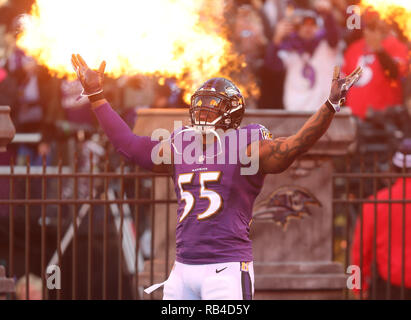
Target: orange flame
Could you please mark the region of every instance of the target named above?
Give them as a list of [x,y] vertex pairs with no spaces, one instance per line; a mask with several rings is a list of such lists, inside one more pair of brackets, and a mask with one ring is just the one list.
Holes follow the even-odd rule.
[[155,0],[145,1],[123,0],[110,1],[106,0],[72,0],[68,1],[44,0],[36,0],[32,8],[29,18],[23,21],[23,31],[16,44],[41,64],[47,67],[54,76],[74,78],[70,59],[71,53],[80,53],[92,68],[97,68],[102,60],[108,61],[106,71],[109,76],[117,78],[123,75],[133,75],[138,74],[168,77],[175,77],[181,87],[190,93],[207,79],[216,76],[228,76],[230,72],[241,68],[242,59],[232,52],[231,44],[222,33],[224,0]]
[[362,7],[367,8],[371,8],[379,13],[381,18],[389,23],[396,22],[398,26],[409,40],[411,40],[411,0],[362,0],[361,3]]

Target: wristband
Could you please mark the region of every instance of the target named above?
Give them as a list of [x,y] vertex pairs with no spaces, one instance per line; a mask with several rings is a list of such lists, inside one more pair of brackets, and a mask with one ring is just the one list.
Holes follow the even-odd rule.
[[94,102],[105,98],[103,92],[98,93],[93,95],[88,96],[88,98],[90,102]]
[[340,110],[340,105],[338,104],[334,104],[328,99],[325,104],[330,110],[331,111],[335,113],[335,112],[339,112]]

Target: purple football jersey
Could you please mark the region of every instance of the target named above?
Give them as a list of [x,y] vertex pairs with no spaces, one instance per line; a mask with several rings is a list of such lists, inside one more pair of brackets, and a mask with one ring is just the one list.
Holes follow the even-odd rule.
[[[195,137],[190,140],[181,139],[181,145],[178,140],[190,132],[181,129],[174,132],[171,139],[175,142],[174,153],[174,169],[173,178],[179,205],[176,232],[176,260],[181,263],[190,264],[204,264],[230,262],[252,261],[252,249],[249,233],[253,204],[263,185],[264,175],[256,171],[251,175],[246,175],[244,170],[251,166],[245,161],[241,161],[241,157],[246,155],[245,147],[253,141],[271,138],[271,134],[261,125],[253,124],[236,130],[232,130],[221,135],[223,149],[218,142],[210,143],[204,153],[201,146],[201,157],[194,153],[199,160],[205,153],[206,158],[192,163],[190,157],[179,157],[179,153],[184,153],[194,145],[190,143]],[[154,165],[151,155],[153,148],[158,145],[158,141],[152,141],[150,137],[141,137],[134,135],[127,125],[115,111],[107,103],[93,110],[97,118],[116,150],[129,160],[150,171]],[[208,148],[214,148],[217,157],[209,157]],[[235,144],[230,138],[234,137]]]
[[[223,150],[219,158],[225,161],[218,161],[216,156],[210,165],[210,158],[199,157],[198,163],[187,163],[186,158],[182,157],[181,162],[175,161],[173,178],[179,206],[177,214],[176,241],[176,261],[187,264],[203,264],[244,261],[252,261],[252,245],[249,236],[253,204],[263,185],[264,175],[259,172],[253,175],[243,175],[240,169],[249,166],[239,159],[240,155],[245,153],[245,147],[253,141],[265,139],[266,128],[256,123],[230,132],[237,138],[237,148],[233,146],[232,140],[222,138],[222,148],[217,141],[207,147],[214,148],[216,154]],[[192,141],[183,141],[180,145],[181,150],[174,146],[174,158],[176,161],[176,153],[183,153],[184,149]],[[233,162],[229,158],[233,152],[237,154],[237,160]],[[173,137],[177,137],[181,129],[173,132]],[[182,131],[181,135],[187,134]]]

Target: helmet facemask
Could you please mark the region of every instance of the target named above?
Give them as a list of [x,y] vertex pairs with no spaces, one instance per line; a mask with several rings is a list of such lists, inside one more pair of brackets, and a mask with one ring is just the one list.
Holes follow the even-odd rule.
[[222,151],[222,145],[220,137],[216,130],[220,129],[225,131],[229,129],[235,129],[240,125],[244,112],[244,99],[236,86],[229,80],[222,78],[214,78],[207,81],[195,92],[191,98],[191,103],[189,112],[192,126],[188,130],[193,130],[204,135],[214,135],[218,142],[219,146],[219,155]]
[[[231,128],[237,128],[241,121],[236,121],[239,123],[233,123],[230,115],[239,109],[243,109],[243,106],[238,103],[236,97],[233,99],[229,99],[225,96],[214,92],[201,92],[193,95],[191,100],[190,115],[193,128],[205,134],[207,134],[212,129],[218,129],[227,130]],[[233,108],[235,105],[239,108]],[[232,108],[230,108],[230,103]]]

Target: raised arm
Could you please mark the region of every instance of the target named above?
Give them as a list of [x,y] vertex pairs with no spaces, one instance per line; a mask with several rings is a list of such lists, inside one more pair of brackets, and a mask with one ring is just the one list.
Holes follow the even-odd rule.
[[345,100],[345,96],[348,90],[359,78],[362,72],[361,68],[357,68],[351,75],[344,79],[340,79],[340,72],[338,67],[335,67],[330,96],[326,103],[322,105],[316,113],[310,117],[300,130],[295,135],[285,138],[279,138],[272,140],[263,140],[259,141],[259,150],[260,170],[264,173],[279,173],[287,169],[299,155],[309,150],[315,143],[326,131],[330,125],[336,111],[339,111],[341,106]]
[[105,66],[104,60],[96,71],[90,69],[80,55],[72,55],[72,64],[83,87],[83,91],[82,95],[88,96],[95,114],[102,128],[117,151],[129,160],[135,163],[141,167],[156,172],[170,172],[171,165],[161,164],[154,164],[152,157],[152,150],[161,142],[157,141],[151,141],[150,137],[135,135],[119,115],[113,110],[108,102],[104,97],[103,90],[103,82]]

